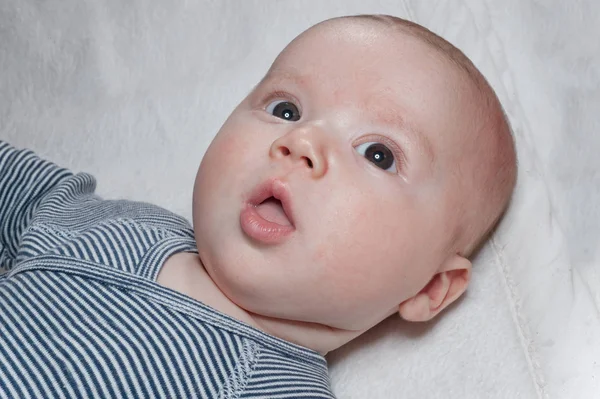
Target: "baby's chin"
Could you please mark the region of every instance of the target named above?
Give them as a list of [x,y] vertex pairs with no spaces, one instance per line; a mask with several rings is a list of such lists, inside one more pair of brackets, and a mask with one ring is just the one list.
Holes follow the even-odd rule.
[[351,331],[358,331],[367,329],[378,323],[397,311],[397,306],[394,310],[362,312],[370,314],[361,316],[353,312],[334,305],[334,302],[329,301],[329,306],[317,303],[307,306],[306,297],[293,298],[279,298],[275,295],[266,294],[260,297],[244,295],[229,290],[230,294],[226,295],[240,307],[250,314],[287,323],[313,325],[319,325],[328,328]]

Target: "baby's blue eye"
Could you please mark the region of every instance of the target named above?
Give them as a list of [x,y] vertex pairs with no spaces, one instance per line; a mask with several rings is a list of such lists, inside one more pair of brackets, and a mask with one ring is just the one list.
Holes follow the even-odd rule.
[[289,121],[295,121],[299,120],[301,116],[297,106],[290,102],[281,100],[277,100],[270,103],[266,108],[266,112],[267,112],[279,118]]
[[362,155],[368,160],[378,167],[384,170],[395,173],[397,172],[395,159],[392,151],[388,147],[381,143],[375,142],[369,142],[358,145],[356,148],[357,152]]

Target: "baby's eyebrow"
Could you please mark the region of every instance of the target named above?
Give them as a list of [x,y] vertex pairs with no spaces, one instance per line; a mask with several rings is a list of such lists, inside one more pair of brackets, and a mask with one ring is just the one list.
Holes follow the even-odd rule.
[[259,85],[261,85],[270,82],[283,82],[285,81],[293,83],[299,86],[305,86],[308,78],[297,71],[291,71],[274,67],[270,69],[260,82]]

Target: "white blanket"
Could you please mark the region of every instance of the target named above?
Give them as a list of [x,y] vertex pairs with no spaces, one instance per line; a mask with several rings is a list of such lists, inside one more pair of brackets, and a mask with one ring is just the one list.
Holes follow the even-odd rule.
[[481,1],[353,0],[319,1],[231,0],[227,1],[99,0],[0,0],[0,137],[19,147],[28,147],[66,167],[96,175],[100,195],[154,202],[190,218],[193,177],[207,145],[231,110],[261,77],[281,48],[298,33],[320,20],[339,15],[362,13],[387,13],[416,20],[450,40],[467,53],[486,75],[498,93],[514,126],[520,163],[518,190],[506,219],[475,262],[474,281],[465,298],[434,323],[413,325],[391,318],[361,338],[329,356],[333,386],[339,398],[600,398],[600,175],[600,2],[593,0],[571,1]]

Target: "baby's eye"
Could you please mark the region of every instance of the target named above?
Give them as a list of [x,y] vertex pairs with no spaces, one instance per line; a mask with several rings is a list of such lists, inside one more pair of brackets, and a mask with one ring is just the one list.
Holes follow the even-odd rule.
[[298,121],[301,116],[297,106],[290,102],[281,100],[277,100],[270,103],[266,108],[266,112],[267,112],[279,118],[289,121]]
[[376,142],[369,142],[358,145],[356,148],[357,152],[381,169],[395,173],[397,172],[395,159],[392,151],[384,144]]

